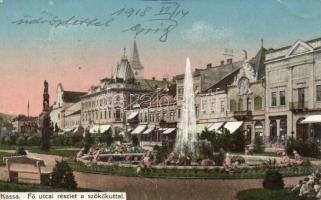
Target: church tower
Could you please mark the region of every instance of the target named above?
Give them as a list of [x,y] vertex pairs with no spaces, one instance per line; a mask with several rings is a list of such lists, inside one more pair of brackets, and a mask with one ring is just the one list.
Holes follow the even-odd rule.
[[143,65],[142,65],[140,60],[137,46],[136,41],[135,39],[134,43],[132,55],[130,62],[132,69],[134,73],[135,78],[138,79],[143,79],[144,77],[144,69]]

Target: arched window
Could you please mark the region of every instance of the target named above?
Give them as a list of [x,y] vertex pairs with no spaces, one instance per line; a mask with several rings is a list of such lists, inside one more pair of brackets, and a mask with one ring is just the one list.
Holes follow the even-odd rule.
[[262,108],[262,98],[260,96],[256,96],[258,97],[255,97],[254,102],[254,109],[257,110],[261,110]]
[[231,112],[235,112],[236,110],[236,101],[234,100],[230,100],[230,110]]
[[244,99],[240,98],[238,104],[238,111],[242,111],[243,109],[243,100]]

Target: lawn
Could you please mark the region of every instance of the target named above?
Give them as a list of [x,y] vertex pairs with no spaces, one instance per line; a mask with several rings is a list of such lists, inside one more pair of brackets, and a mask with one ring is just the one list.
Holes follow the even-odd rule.
[[[167,168],[159,169],[155,169],[143,170],[139,173],[136,172],[136,168],[112,166],[108,166],[92,164],[90,165],[79,162],[70,161],[69,164],[72,168],[75,171],[92,173],[107,174],[113,175],[130,176],[146,177],[157,178],[193,178],[216,179],[252,179],[263,178],[267,169],[262,168],[260,169],[242,169],[237,170],[233,173],[227,173],[218,169],[180,169],[165,169]],[[298,166],[296,167],[291,167],[279,169],[280,173],[285,177],[296,176],[301,176],[310,174],[314,171],[316,167],[310,166]]]
[[62,188],[56,188],[48,186],[45,186],[33,184],[16,183],[12,183],[1,181],[0,182],[0,191],[5,192],[24,192],[28,191],[39,192],[51,192],[70,191],[75,191],[82,192],[95,191],[93,190],[78,188],[74,190],[69,190]]
[[261,188],[263,189],[251,189],[239,192],[237,196],[239,200],[303,200],[306,198],[295,196],[294,194],[288,193],[282,190],[281,191],[277,191]]

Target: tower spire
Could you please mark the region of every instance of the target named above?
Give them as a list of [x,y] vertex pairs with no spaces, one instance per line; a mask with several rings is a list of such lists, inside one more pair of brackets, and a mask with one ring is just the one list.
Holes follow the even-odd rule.
[[140,60],[139,53],[136,41],[136,39],[135,38],[133,46],[133,50],[131,59],[130,63],[132,68],[134,72],[136,77],[139,78],[143,78],[144,74],[144,69],[143,65],[142,65]]

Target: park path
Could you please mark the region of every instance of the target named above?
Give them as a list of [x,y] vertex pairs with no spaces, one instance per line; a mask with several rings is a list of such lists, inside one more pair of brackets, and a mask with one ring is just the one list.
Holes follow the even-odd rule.
[[[236,199],[236,194],[240,191],[252,188],[258,188],[262,187],[262,180],[258,179],[229,180],[201,179],[171,179],[157,178],[129,177],[88,173],[74,172],[79,187],[84,188],[96,189],[97,190],[104,191],[127,192],[127,200],[178,200],[182,199],[187,200],[228,200]],[[30,156],[45,160],[47,164],[46,170],[51,170],[54,165],[56,160],[62,159],[61,157],[57,156],[32,153],[29,153]],[[284,179],[286,187],[296,184],[301,177],[290,177]],[[0,180],[7,180],[8,174],[5,167],[0,167]]]

